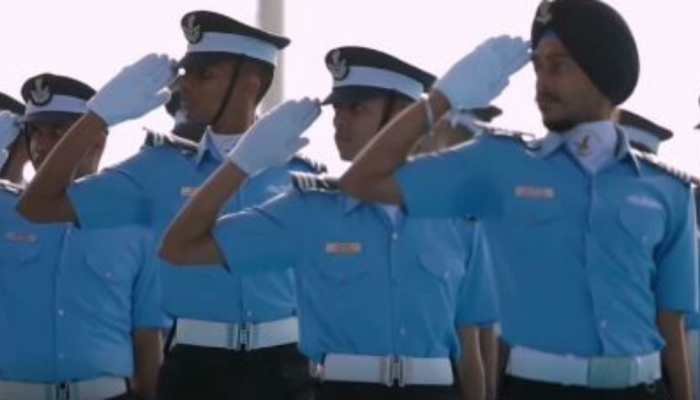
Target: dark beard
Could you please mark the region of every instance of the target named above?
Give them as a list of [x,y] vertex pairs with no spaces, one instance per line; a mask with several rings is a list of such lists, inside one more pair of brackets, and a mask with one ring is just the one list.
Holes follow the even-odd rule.
[[547,129],[553,132],[565,132],[575,127],[579,123],[569,119],[563,119],[561,120],[548,122],[543,120],[543,123]]

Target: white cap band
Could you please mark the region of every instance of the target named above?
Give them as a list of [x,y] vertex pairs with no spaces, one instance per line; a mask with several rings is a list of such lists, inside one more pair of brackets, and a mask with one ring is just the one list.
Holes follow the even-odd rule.
[[393,71],[365,66],[350,66],[348,75],[343,79],[338,81],[334,81],[334,87],[355,86],[366,86],[397,91],[413,99],[418,99],[424,91],[423,85],[419,81]]
[[187,53],[210,52],[220,52],[243,55],[275,65],[277,64],[277,58],[279,53],[279,49],[270,43],[259,39],[230,33],[206,32],[198,43],[188,45]]
[[53,95],[49,103],[39,106],[29,101],[26,106],[25,116],[27,116],[41,112],[64,112],[82,114],[87,113],[86,100],[72,96],[58,95]]

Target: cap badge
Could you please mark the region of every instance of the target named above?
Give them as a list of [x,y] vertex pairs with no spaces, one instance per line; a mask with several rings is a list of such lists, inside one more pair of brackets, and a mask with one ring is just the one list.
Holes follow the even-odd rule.
[[34,105],[41,106],[47,104],[51,98],[51,93],[49,87],[44,85],[44,81],[43,78],[38,78],[33,81],[34,87],[30,93],[31,100]]
[[536,21],[537,22],[544,25],[548,24],[552,20],[552,16],[551,9],[552,4],[550,0],[543,0],[540,4],[537,12]]
[[192,14],[193,15],[188,16],[183,26],[183,30],[185,37],[189,43],[194,44],[198,43],[202,37],[201,29],[200,25],[195,25],[195,21],[196,15]]
[[330,59],[327,63],[327,67],[333,77],[335,81],[340,81],[346,78],[349,73],[349,68],[348,68],[346,60],[341,58],[341,54],[340,50],[336,50],[331,53]]

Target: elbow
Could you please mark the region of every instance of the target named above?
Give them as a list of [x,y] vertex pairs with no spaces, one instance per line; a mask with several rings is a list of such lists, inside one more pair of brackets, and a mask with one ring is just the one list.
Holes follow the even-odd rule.
[[341,191],[353,197],[360,198],[364,198],[365,193],[363,189],[367,187],[367,185],[362,185],[362,180],[350,171],[344,175],[338,180],[339,187]]
[[29,221],[33,223],[42,223],[49,222],[41,212],[42,207],[41,207],[29,198],[22,196],[18,202],[16,206],[16,211],[23,217]]
[[161,259],[174,266],[181,266],[186,265],[184,254],[185,253],[182,249],[182,246],[177,243],[168,236],[170,235],[166,235],[161,245],[159,250],[158,255]]

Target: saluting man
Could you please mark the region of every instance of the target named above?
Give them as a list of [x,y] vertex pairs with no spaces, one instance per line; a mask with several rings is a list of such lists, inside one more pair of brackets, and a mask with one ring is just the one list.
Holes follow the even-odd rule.
[[[88,103],[89,113],[70,129],[41,169],[20,202],[19,210],[31,220],[43,222],[74,222],[84,229],[120,226],[129,223],[142,223],[160,235],[175,214],[210,173],[215,170],[254,120],[256,107],[269,87],[280,51],[289,44],[289,39],[249,26],[223,15],[206,11],[196,11],[184,15],[181,26],[188,42],[187,52],[179,64],[186,71],[178,83],[188,121],[208,124],[209,128],[198,145],[172,135],[148,135],[145,147],[140,153],[120,164],[71,185],[70,177],[76,167],[76,159],[94,144],[104,140],[105,128],[131,118],[136,118],[164,104],[169,96],[167,88],[174,81],[173,63],[168,57],[153,54],[124,69],[100,90]],[[298,329],[293,271],[285,266],[271,273],[249,276],[227,273],[216,266],[185,270],[162,266],[164,306],[169,315],[177,319],[173,345],[166,357],[161,373],[159,397],[166,400],[202,398],[219,399],[304,398],[311,382],[306,359],[297,351]],[[255,176],[226,206],[227,213],[261,202],[291,186],[288,170],[314,171],[314,165],[295,157],[290,162]]]
[[[495,264],[503,337],[510,346],[503,396],[508,399],[667,399],[661,378],[662,362],[668,371],[673,399],[691,398],[684,334],[684,315],[697,309],[697,253],[695,239],[695,209],[689,176],[656,161],[650,155],[631,149],[625,129],[611,122],[612,111],[632,94],[638,80],[639,58],[634,37],[619,12],[598,0],[557,0],[542,2],[533,22],[530,46],[524,40],[506,36],[490,39],[455,64],[438,82],[428,99],[411,107],[362,152],[341,179],[341,188],[359,199],[403,205],[412,216],[448,216],[471,215],[481,217],[494,250],[504,262]],[[487,128],[470,143],[437,155],[405,161],[409,150],[435,120],[448,110],[485,106],[502,92],[512,75],[532,59],[535,68],[537,101],[548,134],[541,140],[530,141],[522,134]]]
[[[162,309],[158,269],[151,256],[154,242],[150,233],[141,227],[126,226],[115,229],[82,230],[68,224],[39,225],[30,223],[16,214],[15,205],[23,187],[0,180],[0,332],[0,399],[102,400],[107,399],[154,399],[162,352],[160,330],[168,325]],[[39,168],[70,125],[87,112],[86,102],[95,92],[89,86],[72,78],[50,74],[41,74],[26,81],[21,91],[27,106],[23,119],[34,168]],[[78,162],[77,178],[96,171],[103,149],[102,143],[95,143]]]
[[[478,223],[468,218],[438,219],[409,218],[396,206],[361,202],[340,192],[331,179],[301,173],[294,176],[295,188],[264,204],[216,219],[227,198],[240,189],[248,178],[291,157],[301,134],[320,114],[320,104],[310,99],[285,103],[256,123],[229,155],[229,160],[211,177],[175,221],[164,238],[161,254],[174,264],[221,264],[229,271],[258,274],[292,264],[296,270],[301,330],[300,348],[308,356],[320,385],[318,398],[332,400],[369,399],[485,399],[486,381],[479,338],[480,327],[490,327],[497,318],[487,244]],[[378,130],[432,86],[434,76],[389,54],[363,47],[342,47],[330,51],[325,59],[335,85],[324,103],[334,107],[335,140],[342,160],[350,161]],[[268,159],[260,157],[258,148],[275,149]]]

